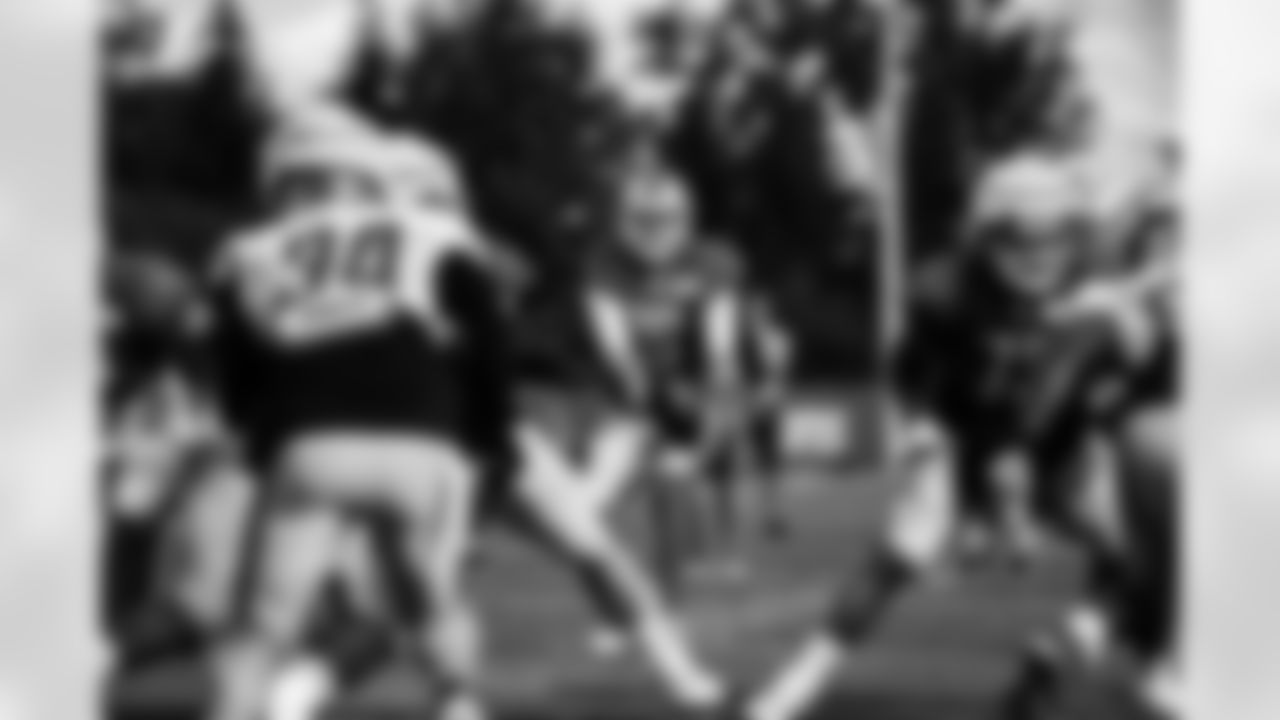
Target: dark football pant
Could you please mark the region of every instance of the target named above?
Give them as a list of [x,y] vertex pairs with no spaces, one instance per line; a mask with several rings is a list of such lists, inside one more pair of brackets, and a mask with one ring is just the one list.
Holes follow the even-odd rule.
[[1121,489],[1123,517],[1128,541],[1125,569],[1118,610],[1121,632],[1139,657],[1148,661],[1158,659],[1176,646],[1180,599],[1180,493],[1173,435],[1175,411],[1169,406],[1154,406],[1140,410],[1126,422],[1119,439],[1123,478]]

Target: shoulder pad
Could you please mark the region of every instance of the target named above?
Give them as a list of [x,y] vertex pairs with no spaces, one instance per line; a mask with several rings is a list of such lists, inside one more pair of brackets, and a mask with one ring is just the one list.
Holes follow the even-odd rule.
[[206,278],[213,284],[220,284],[229,280],[242,260],[248,249],[261,243],[267,234],[265,226],[259,226],[235,231],[226,238],[214,254],[210,263],[206,270]]
[[455,245],[460,249],[482,252],[488,252],[488,243],[483,232],[468,218],[452,213],[446,213],[427,209],[415,208],[401,211],[398,215],[400,219],[416,232],[436,242]]

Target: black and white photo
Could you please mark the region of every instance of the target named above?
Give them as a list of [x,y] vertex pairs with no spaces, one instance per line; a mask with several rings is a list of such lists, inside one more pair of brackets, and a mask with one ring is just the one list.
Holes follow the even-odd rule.
[[1183,654],[1182,231],[1179,5],[1175,0],[106,0],[97,34],[101,222],[97,506],[100,517],[98,619],[112,656],[101,717],[272,720],[407,718],[523,720],[1177,720],[1187,717]]

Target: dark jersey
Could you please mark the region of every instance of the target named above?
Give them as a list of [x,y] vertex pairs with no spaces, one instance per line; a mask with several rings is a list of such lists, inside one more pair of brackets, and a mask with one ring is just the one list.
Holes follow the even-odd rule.
[[615,371],[636,373],[647,384],[655,384],[679,378],[688,379],[707,372],[711,351],[710,325],[716,301],[729,298],[739,289],[741,270],[734,255],[720,245],[697,245],[671,262],[659,267],[644,266],[616,253],[601,254],[589,274],[585,315],[587,333],[604,365]]
[[1085,321],[1062,324],[1049,323],[1025,305],[1003,293],[993,280],[970,268],[946,268],[930,279],[928,291],[917,298],[911,337],[897,366],[900,390],[909,401],[941,416],[956,432],[984,445],[1033,446],[1056,443],[1065,435],[1072,435],[1107,410],[1099,401],[1102,384],[1123,380],[1125,372],[1117,339],[1107,322]]
[[216,346],[223,379],[222,392],[229,418],[264,453],[296,432],[321,429],[391,430],[432,433],[472,444],[481,443],[493,419],[480,415],[505,415],[506,370],[498,356],[497,296],[488,282],[481,249],[470,226],[453,217],[373,207],[338,207],[299,214],[240,237],[231,244],[218,269]]

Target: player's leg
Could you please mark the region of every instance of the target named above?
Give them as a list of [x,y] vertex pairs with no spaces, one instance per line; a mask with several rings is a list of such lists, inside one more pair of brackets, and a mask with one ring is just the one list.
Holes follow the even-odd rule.
[[412,589],[406,614],[414,620],[415,649],[431,684],[438,690],[438,716],[443,720],[476,720],[487,716],[480,699],[481,661],[481,627],[464,587],[464,571],[471,547],[480,475],[462,451],[446,440],[414,437],[387,444],[382,450],[385,487],[379,491],[385,502],[382,509],[393,519],[397,556],[392,558],[397,568],[406,572]]
[[753,430],[756,410],[750,398],[754,388],[740,387],[725,392],[724,397],[708,394],[707,407],[703,414],[699,446],[694,448],[700,456],[701,486],[704,506],[704,530],[711,558],[720,562],[717,568],[734,576],[746,573],[745,545],[752,512],[753,493],[756,482],[753,477],[756,473]]
[[653,439],[647,424],[642,418],[633,416],[615,416],[602,421],[598,429],[589,429],[588,450],[586,456],[586,478],[584,494],[601,514],[609,514],[644,474]]
[[954,550],[959,560],[966,565],[982,564],[995,557],[998,545],[997,503],[990,473],[992,467],[993,441],[983,415],[965,407],[949,408],[946,418],[947,425],[954,433],[955,480],[957,521],[955,529]]
[[[1013,720],[1038,717],[1051,704],[1060,681],[1069,668],[1100,669],[1120,649],[1127,649],[1137,658],[1142,681],[1151,680],[1158,696],[1168,688],[1166,673],[1173,604],[1176,600],[1176,500],[1172,411],[1166,407],[1144,407],[1130,413],[1119,423],[1118,431],[1104,438],[1107,444],[1090,447],[1093,463],[1075,517],[1075,536],[1082,540],[1090,562],[1090,582],[1083,595],[1069,609],[1060,625],[1035,640],[1028,652],[1005,709],[1005,716]],[[1156,706],[1167,704],[1162,696],[1151,703]],[[1100,456],[1100,448],[1111,452]]]
[[708,487],[707,470],[708,451],[715,438],[708,437],[708,416],[693,385],[673,372],[659,376],[659,386],[646,410],[654,435],[644,486],[653,556],[658,576],[665,590],[673,596],[680,594],[689,567],[693,561],[706,557],[712,539],[711,503],[713,499]]
[[[741,558],[751,530],[756,530],[766,539],[779,540],[789,535],[789,524],[786,517],[781,466],[780,408],[773,399],[758,399],[746,402],[736,416],[736,421],[713,457],[712,477],[719,495],[718,502],[721,526],[725,544]],[[759,394],[758,390],[753,388],[742,391],[751,395]]]
[[[547,423],[544,418],[526,416],[519,431],[522,457],[506,488],[503,519],[520,521],[535,531],[540,525],[523,494],[544,493],[547,497],[576,503],[586,508],[604,524],[611,527],[615,509],[622,498],[632,491],[647,471],[653,436],[643,419],[598,402],[579,405],[567,431],[564,423]],[[628,641],[628,619],[625,608],[607,583],[598,582],[591,573],[582,574],[584,590],[595,613],[594,624],[586,640],[592,653],[602,657],[615,657],[626,650]],[[532,483],[546,483],[545,487],[529,488]]]
[[628,551],[596,506],[574,489],[582,482],[576,470],[548,437],[533,428],[523,428],[520,434],[522,467],[516,482],[514,499],[524,525],[536,538],[575,570],[601,613],[630,628],[657,672],[676,698],[693,707],[718,703],[724,691],[719,679],[697,659],[674,615],[636,557]]
[[384,518],[374,518],[373,522],[353,527],[340,548],[335,589],[343,623],[320,649],[332,656],[344,684],[356,682],[374,672],[379,665],[389,661],[395,650],[397,632],[393,630],[404,619],[412,589],[407,587],[403,573],[386,571],[384,560],[395,552],[396,528]]
[[746,572],[746,528],[750,513],[750,476],[752,469],[744,436],[736,433],[704,451],[705,506],[705,535],[707,539],[709,559],[717,562],[717,569],[734,577]]
[[1081,597],[1069,611],[1063,634],[1070,652],[1087,666],[1101,665],[1112,652],[1116,638],[1115,603],[1125,593],[1128,537],[1124,515],[1124,488],[1127,471],[1119,465],[1117,437],[1099,428],[1085,438],[1075,454],[1074,462],[1069,464],[1072,473],[1060,484],[1068,494],[1048,508],[1050,518],[1058,517],[1057,524],[1066,524],[1069,537],[1073,536],[1090,561],[1087,583]]
[[695,562],[706,557],[711,546],[712,524],[709,519],[711,499],[707,486],[705,456],[702,448],[681,438],[667,438],[655,447],[650,463],[651,475],[644,487],[653,560],[657,576],[667,594],[676,599],[683,594],[690,566]]
[[[136,475],[137,469],[115,464],[105,468],[107,514],[104,540],[104,586],[101,598],[103,621],[120,664],[131,667],[143,664],[167,650],[173,633],[168,630],[172,613],[160,611],[155,601],[164,537],[164,523],[152,512],[138,512],[138,505],[130,506],[129,489],[143,483],[154,484],[151,480],[142,481]],[[167,609],[169,603],[160,603]]]
[[[227,625],[246,560],[257,488],[245,465],[224,453],[200,463],[176,511],[177,527],[170,554],[179,558],[171,567],[164,593],[182,612],[182,616],[194,620],[202,638],[212,637],[215,629]],[[372,633],[363,631],[367,622],[351,628],[347,623],[322,634],[320,641],[291,656],[272,685],[269,716],[271,720],[310,720],[354,677],[373,664]],[[356,608],[359,619],[383,618],[382,604],[367,533],[350,526],[337,550],[337,583]]]
[[1176,450],[1176,412],[1170,404],[1148,406],[1132,416],[1121,430],[1118,443],[1126,474],[1123,509],[1126,527],[1129,532],[1133,573],[1119,608],[1122,639],[1127,643],[1139,662],[1141,675],[1139,690],[1150,705],[1172,717],[1180,716],[1182,703],[1178,663],[1180,608],[1180,492]]
[[329,462],[337,451],[324,438],[304,438],[286,447],[264,496],[258,547],[249,554],[245,615],[215,649],[216,690],[210,720],[261,720],[269,710],[276,681],[289,660],[299,651],[322,588],[332,572],[335,553],[349,519],[344,515],[347,487],[361,479],[341,476],[342,468],[331,468]]
[[[613,528],[612,513],[622,498],[640,488],[642,501],[653,502],[654,462],[658,439],[651,418],[635,412],[594,405],[586,406],[578,419],[576,431],[586,435],[587,453],[577,458],[572,451],[575,438],[558,424],[527,420],[520,432],[524,469],[517,474],[513,499],[522,522],[576,570],[596,615],[596,624],[587,639],[592,652],[606,658],[624,652],[632,634],[632,602],[624,588],[628,583],[618,583],[607,567],[602,572],[593,551],[576,552],[575,548],[591,546],[575,539],[584,535],[573,530],[574,522],[558,518],[560,500],[574,506],[563,514],[566,519],[589,514],[592,520],[580,525],[593,527],[597,523],[608,533]],[[660,517],[669,518],[672,513],[664,509]],[[656,522],[657,512],[649,518]]]
[[997,452],[991,459],[991,463],[984,471],[991,484],[994,498],[995,526],[1001,554],[1016,569],[1024,568],[1035,560],[1043,551],[1045,540],[1038,522],[1036,503],[1038,489],[1050,480],[1037,472],[1038,468],[1024,448],[1008,447]]
[[891,512],[881,542],[859,560],[859,564],[850,571],[849,581],[838,593],[829,621],[802,644],[750,703],[748,710],[749,720],[798,720],[827,691],[848,654],[865,644],[882,623],[883,617],[915,582],[936,568],[945,558],[955,521],[954,456],[940,427],[921,421],[902,434],[904,464],[894,472],[907,483],[903,494]]
[[163,522],[159,516],[171,483],[172,449],[152,422],[148,422],[148,405],[155,404],[145,387],[108,408],[107,429],[100,480],[106,532],[103,545],[106,552],[102,607],[106,629],[128,664],[135,653],[138,621],[151,603],[163,540]]
[[313,720],[347,688],[359,682],[389,660],[396,637],[390,626],[402,617],[391,606],[383,573],[378,572],[379,562],[385,555],[385,546],[378,544],[380,533],[364,524],[350,524],[336,548],[335,572],[325,589],[324,603],[319,618],[319,624],[304,650],[293,655],[278,675],[272,691],[270,720]]
[[782,317],[765,310],[754,325],[757,342],[752,344],[749,363],[753,370],[750,375],[756,379],[752,390],[755,397],[753,420],[749,431],[755,478],[761,502],[763,527],[766,537],[783,540],[790,532],[784,501],[784,432],[786,415],[793,396],[795,361],[793,339]]
[[225,626],[231,614],[245,559],[245,545],[250,531],[258,487],[245,466],[230,451],[213,449],[205,458],[194,462],[186,490],[174,508],[175,526],[169,538],[167,578],[165,592],[208,632]]
[[[201,554],[188,552],[192,510],[206,505],[203,498],[205,488],[218,485],[224,463],[216,447],[202,433],[185,431],[184,409],[170,397],[178,391],[151,393],[162,388],[146,388],[136,402],[125,404],[112,420],[104,476],[108,519],[106,612],[127,664],[145,663],[157,658],[196,650],[211,624],[209,614],[182,591],[183,579],[202,558]],[[218,537],[222,544],[234,544],[225,532]]]
[[1073,670],[1099,671],[1112,656],[1114,628],[1112,608],[1125,579],[1124,539],[1117,508],[1119,478],[1111,447],[1112,438],[1102,432],[1088,432],[1069,448],[1070,452],[1051,452],[1038,459],[1050,471],[1037,499],[1041,515],[1080,547],[1088,561],[1088,575],[1085,590],[1067,606],[1056,623],[1034,636],[1024,650],[1014,688],[1005,701],[1003,715],[1010,720],[1024,720],[1041,717],[1052,706],[1062,679]]
[[766,538],[782,539],[790,535],[790,523],[787,516],[784,492],[784,486],[782,434],[784,410],[781,400],[768,400],[754,415],[747,439],[751,468],[751,474],[758,492],[761,520]]

